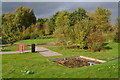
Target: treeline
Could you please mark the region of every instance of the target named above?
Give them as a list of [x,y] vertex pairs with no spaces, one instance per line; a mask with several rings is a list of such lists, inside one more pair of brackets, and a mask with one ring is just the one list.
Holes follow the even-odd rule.
[[[46,18],[40,18],[36,19],[33,9],[25,7],[19,7],[18,9],[17,7],[13,14],[9,12],[2,15],[2,37],[3,43],[13,43],[16,41],[20,40],[29,39],[44,38],[44,36],[50,35],[54,35],[55,39],[56,39],[56,43],[60,44],[58,45],[69,46],[70,48],[71,44],[73,47],[73,45],[79,48],[87,48],[91,49],[96,48],[95,51],[97,51],[101,50],[103,46],[103,42],[105,42],[105,38],[103,34],[106,33],[114,32],[118,33],[117,30],[118,25],[111,25],[110,22],[111,11],[107,9],[103,8],[99,8],[92,13],[87,12],[87,11],[82,8],[80,8],[70,13],[69,12],[65,10],[56,12],[50,19]],[[116,41],[118,40],[116,36]]]

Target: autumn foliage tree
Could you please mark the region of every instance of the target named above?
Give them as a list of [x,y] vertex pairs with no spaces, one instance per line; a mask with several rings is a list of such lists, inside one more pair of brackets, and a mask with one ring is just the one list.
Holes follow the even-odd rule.
[[110,20],[111,12],[111,11],[105,8],[96,8],[98,9],[94,11],[91,15],[92,16],[90,16],[93,22],[96,26],[96,29],[99,29],[101,31],[107,32],[109,28],[111,28]]
[[92,30],[94,31],[90,31],[92,32],[87,36],[86,43],[87,46],[90,51],[95,51],[93,52],[100,51],[104,48],[104,46],[105,39],[102,32],[98,30]]
[[66,45],[69,38],[68,31],[68,26],[69,28],[68,23],[69,19],[68,18],[69,13],[66,11],[61,11],[61,13],[60,11],[56,17],[56,19],[55,23],[56,27],[54,28],[55,30],[54,34],[56,39],[57,44],[58,43],[61,43],[62,45]]
[[13,14],[15,15],[14,19],[14,23],[16,23],[16,26],[20,28],[21,30],[23,26],[26,28],[30,26],[31,24],[35,24],[36,22],[36,17],[35,17],[33,9],[26,7],[20,7],[16,8],[16,9]]
[[[92,50],[93,51],[99,51],[103,48],[104,38],[103,34],[105,33],[113,30],[113,25],[110,24],[110,21],[111,11],[105,8],[98,8],[92,13],[88,13],[85,9],[81,8],[79,8],[76,10],[72,12],[69,12],[66,10],[56,12],[50,19],[46,18],[38,18],[37,20],[34,14],[33,9],[25,7],[19,7],[18,9],[17,7],[13,14],[9,12],[2,15],[2,25],[3,43],[12,43],[19,40],[27,39],[31,39],[42,38],[51,35],[53,35],[56,40],[56,44],[57,43],[60,45],[64,45],[62,46],[67,47],[74,46],[81,49],[87,48]],[[118,35],[118,32],[116,32],[116,35]],[[114,25],[114,26],[118,26],[119,25]],[[119,24],[118,22],[117,24]],[[118,40],[117,38],[116,40]]]
[[2,15],[2,37],[3,43],[12,43],[16,41],[20,40],[21,37],[18,35],[22,34],[20,33],[23,32],[23,28],[25,28],[25,29],[29,27],[31,24],[35,24],[36,20],[36,18],[34,14],[33,9],[32,9],[25,7],[21,7],[17,8],[14,12],[15,13],[11,13],[9,12]]
[[71,26],[75,25],[75,24],[83,19],[86,19],[84,18],[88,17],[87,12],[82,8],[78,8],[78,9],[69,14],[69,26]]

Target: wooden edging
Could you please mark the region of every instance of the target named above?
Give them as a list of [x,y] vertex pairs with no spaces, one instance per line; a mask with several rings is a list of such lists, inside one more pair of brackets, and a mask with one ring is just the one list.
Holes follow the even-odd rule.
[[72,57],[60,58],[48,59],[49,61],[53,61],[62,60],[69,59],[78,58],[82,58],[94,61],[102,63],[107,62],[108,61],[105,61],[97,59],[87,57],[83,56],[74,56]]
[[99,62],[103,63],[108,61],[105,61],[97,59],[87,57],[81,56],[78,57],[83,58],[90,60]]

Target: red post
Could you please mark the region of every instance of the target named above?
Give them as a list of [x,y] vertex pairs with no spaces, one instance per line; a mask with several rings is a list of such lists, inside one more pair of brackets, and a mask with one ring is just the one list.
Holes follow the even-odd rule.
[[21,53],[24,52],[24,44],[19,44],[19,50]]

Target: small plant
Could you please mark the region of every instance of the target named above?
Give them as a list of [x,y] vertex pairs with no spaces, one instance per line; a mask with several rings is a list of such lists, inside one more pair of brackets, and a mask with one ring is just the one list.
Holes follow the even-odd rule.
[[34,72],[26,69],[25,67],[25,70],[21,70],[21,72],[24,74],[22,75],[29,74],[34,74]]
[[88,49],[91,49],[89,50],[96,52],[94,51],[99,51],[103,49],[103,45],[105,40],[101,32],[99,31],[94,30],[94,32],[93,30],[87,38],[87,41],[86,39]]

